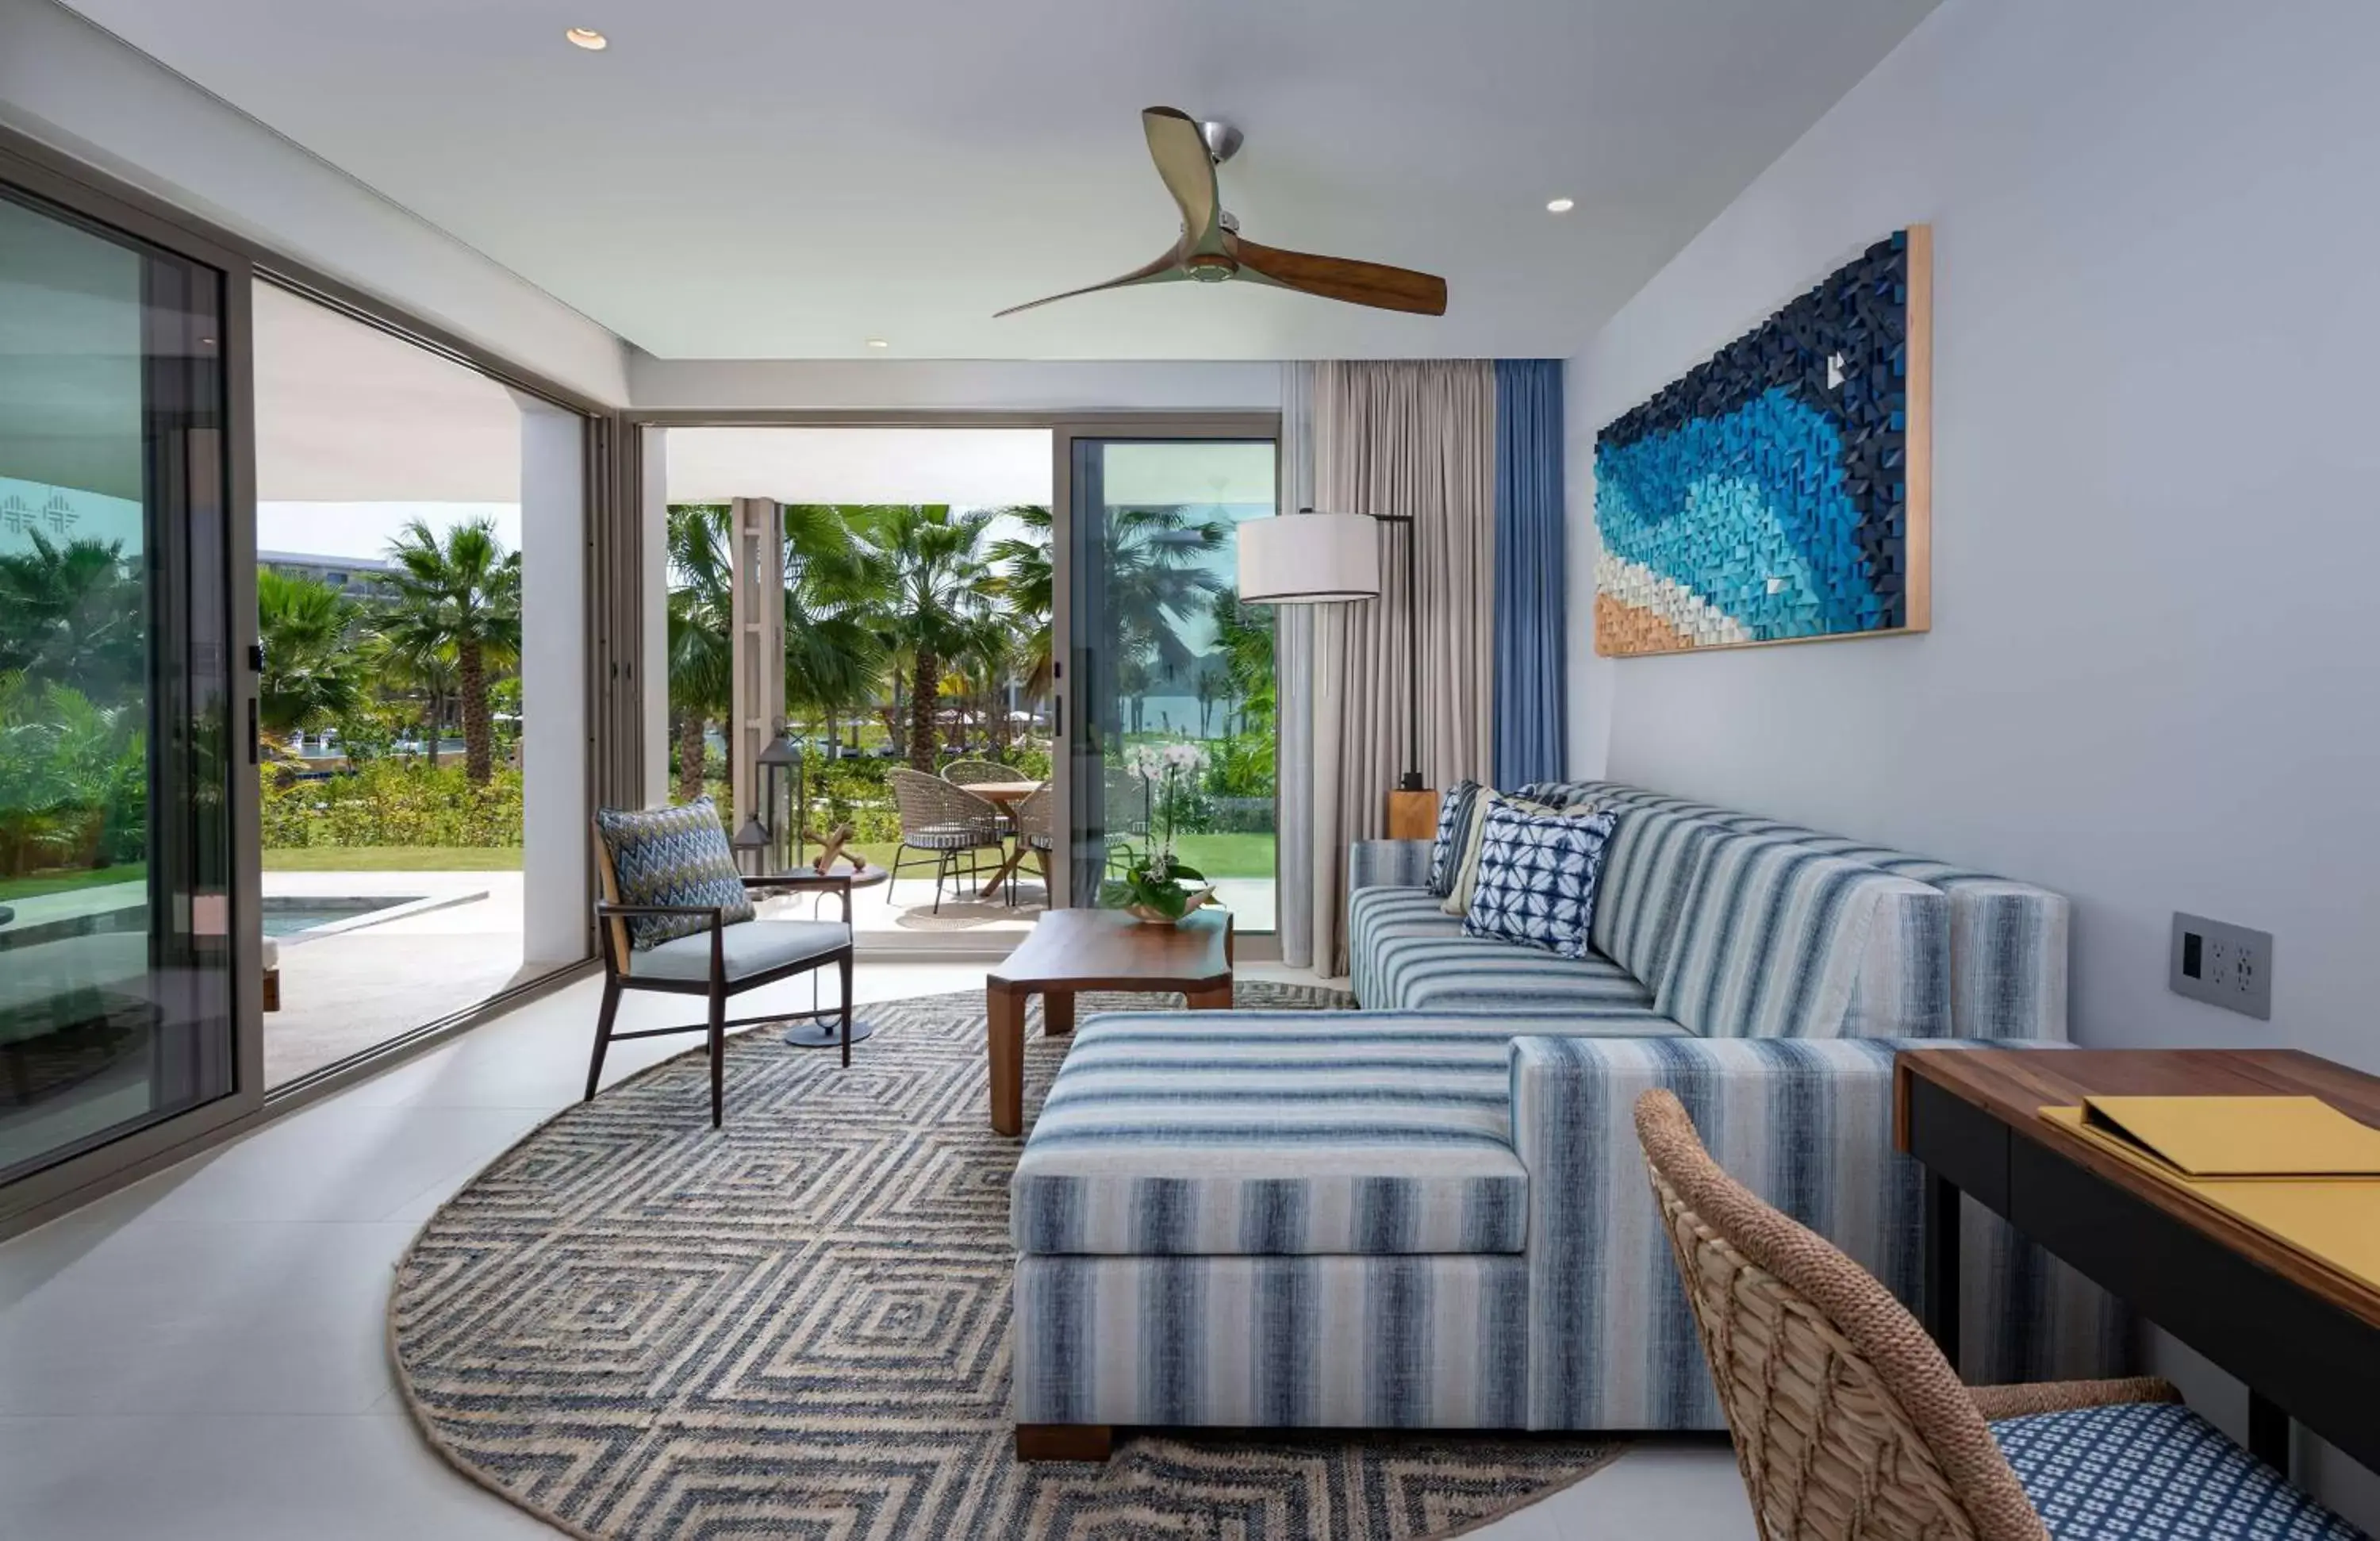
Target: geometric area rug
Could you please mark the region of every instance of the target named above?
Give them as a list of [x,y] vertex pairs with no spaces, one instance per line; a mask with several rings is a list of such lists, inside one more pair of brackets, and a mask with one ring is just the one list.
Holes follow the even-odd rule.
[[[792,1537],[827,1541],[1046,1537],[1055,1541],[1418,1541],[1463,1534],[1590,1474],[1621,1451],[1609,1438],[1452,1434],[1132,1434],[1106,1464],[1016,1462],[1010,1406],[1008,1181],[1021,1143],[988,1129],[984,998],[975,991],[868,1005],[876,1031],[843,1070],[835,1054],[788,1047],[764,1028],[728,1041],[725,1129],[710,1129],[702,1050],[664,1062],[551,1119],[491,1164],[427,1222],[397,1268],[389,1311],[390,1352],[417,1425],[443,1457],[473,1479],[574,1536],[659,1541]],[[1234,989],[1242,1006],[1324,1009],[1349,1003],[1338,991],[1247,980]],[[1039,1035],[1037,1001],[1026,1037],[1028,1122],[1067,1044]],[[1181,996],[1086,996],[1081,1011],[1178,1007]]]

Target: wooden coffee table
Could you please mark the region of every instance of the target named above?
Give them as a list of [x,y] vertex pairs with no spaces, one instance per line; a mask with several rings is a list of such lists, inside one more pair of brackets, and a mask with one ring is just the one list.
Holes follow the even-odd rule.
[[1232,1006],[1232,930],[1230,912],[1209,906],[1172,927],[1144,925],[1118,910],[1061,909],[1045,913],[1027,938],[987,978],[991,1128],[1005,1136],[1022,1134],[1024,1024],[1026,997],[1037,992],[1043,996],[1046,1035],[1062,1036],[1074,1030],[1075,992],[1082,990],[1183,991],[1192,1009],[1228,1009]]

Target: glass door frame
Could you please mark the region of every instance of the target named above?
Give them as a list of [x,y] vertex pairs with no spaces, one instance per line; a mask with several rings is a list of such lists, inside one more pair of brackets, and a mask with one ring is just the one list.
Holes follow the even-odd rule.
[[[1281,483],[1281,414],[1277,411],[1244,412],[1153,412],[1055,418],[1050,423],[1053,441],[1053,583],[1052,656],[1059,661],[1072,661],[1076,620],[1072,604],[1075,549],[1073,469],[1077,441],[1178,442],[1199,441],[1269,441],[1274,447],[1275,509],[1279,508]],[[1075,787],[1071,736],[1075,724],[1062,705],[1052,760],[1055,802],[1071,826]],[[1066,859],[1053,862],[1051,908],[1089,904],[1092,896],[1073,894],[1071,840]],[[1254,959],[1278,958],[1278,933],[1265,932],[1240,938],[1240,955]],[[1062,704],[1071,695],[1075,682],[1062,677],[1055,681],[1055,698]],[[1276,786],[1276,829],[1280,795]]]
[[[104,1141],[0,1187],[0,1237],[84,1197],[83,1191],[126,1172],[147,1167],[258,1114],[263,1104],[261,928],[261,864],[248,856],[260,841],[260,792],[242,758],[257,681],[246,662],[256,641],[254,564],[234,560],[227,563],[229,763],[232,853],[229,916],[234,1084],[228,1094]],[[223,277],[224,422],[216,431],[225,480],[226,548],[232,554],[254,548],[254,489],[251,368],[248,346],[254,268],[246,254],[89,183],[29,152],[15,137],[0,140],[0,182],[67,214],[218,272]]]

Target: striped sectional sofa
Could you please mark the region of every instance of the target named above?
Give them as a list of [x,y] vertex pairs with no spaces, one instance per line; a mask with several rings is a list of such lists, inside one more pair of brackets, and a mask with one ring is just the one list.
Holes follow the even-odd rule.
[[[1583,962],[1464,936],[1427,891],[1427,843],[1371,843],[1354,852],[1349,928],[1357,1012],[1108,1014],[1083,1023],[1026,1146],[1012,1183],[1015,1340],[1014,1406],[1023,1450],[1078,1450],[1113,1426],[1631,1429],[1724,1427],[1650,1198],[1629,1114],[1635,1096],[1658,1086],[1679,1093],[1717,1158],[1770,1201],[1829,1237],[1909,1302],[1919,1289],[1919,1174],[1890,1148],[1892,1055],[1908,1041],[2015,1041],[2052,1050],[2064,1039],[2066,903],[2040,889],[1613,783],[1528,788],[1536,800],[1621,809]],[[2108,1374],[2120,1367],[2126,1324],[2106,1300],[1971,1205],[1964,1215],[1963,1369],[1975,1381]]]

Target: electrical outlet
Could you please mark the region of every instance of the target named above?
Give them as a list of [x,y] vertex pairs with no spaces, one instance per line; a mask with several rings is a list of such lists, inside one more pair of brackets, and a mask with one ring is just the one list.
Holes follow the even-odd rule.
[[2168,985],[2174,992],[2262,1020],[2270,1020],[2274,939],[2271,933],[2176,912],[2172,923]]

